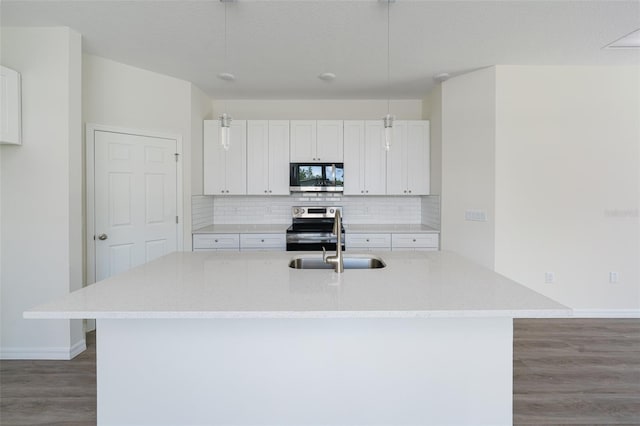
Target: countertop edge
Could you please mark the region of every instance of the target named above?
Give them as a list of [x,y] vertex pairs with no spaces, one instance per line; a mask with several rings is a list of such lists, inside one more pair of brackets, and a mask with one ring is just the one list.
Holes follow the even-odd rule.
[[427,311],[412,310],[402,311],[208,311],[204,312],[192,311],[176,312],[161,311],[157,312],[143,311],[100,312],[80,311],[25,311],[23,315],[24,319],[244,319],[321,319],[378,318],[382,319],[387,318],[568,318],[573,317],[573,309],[558,309],[528,310],[449,310]]

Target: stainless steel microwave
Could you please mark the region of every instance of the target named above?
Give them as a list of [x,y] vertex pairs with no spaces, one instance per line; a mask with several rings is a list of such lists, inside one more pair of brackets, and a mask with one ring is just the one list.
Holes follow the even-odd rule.
[[343,192],[344,184],[344,168],[343,163],[290,163],[290,192]]

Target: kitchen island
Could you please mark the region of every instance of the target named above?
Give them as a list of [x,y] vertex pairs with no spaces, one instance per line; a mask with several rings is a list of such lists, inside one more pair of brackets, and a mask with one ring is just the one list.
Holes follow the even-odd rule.
[[365,270],[350,269],[339,275],[332,270],[298,270],[287,267],[292,256],[320,256],[316,254],[277,252],[263,253],[176,252],[26,312],[25,318],[97,318],[98,425],[180,425],[340,425],[511,424],[512,409],[512,320],[517,317],[570,316],[570,309],[455,254],[444,252],[373,252],[384,260],[386,268]]

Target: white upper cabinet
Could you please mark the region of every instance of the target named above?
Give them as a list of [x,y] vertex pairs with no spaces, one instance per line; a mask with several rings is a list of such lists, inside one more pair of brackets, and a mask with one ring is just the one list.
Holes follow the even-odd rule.
[[203,166],[204,178],[204,193],[208,195],[247,195],[247,133],[245,120],[233,120],[231,124],[229,149],[225,150],[221,145],[220,136],[220,120],[204,120],[204,138],[203,150],[204,162]]
[[247,125],[247,195],[289,195],[289,121],[284,120],[278,121],[256,120],[248,120]]
[[344,195],[384,195],[386,182],[386,153],[384,149],[383,126],[381,121],[344,121],[344,162],[347,173],[344,190]]
[[322,162],[343,162],[344,155],[343,152],[343,120],[322,120],[317,122],[317,141],[316,160]]
[[0,66],[0,143],[7,144],[21,144],[21,77],[19,73],[6,67]]
[[387,156],[387,195],[429,195],[429,172],[430,168],[429,137],[429,121],[396,121],[393,126],[394,130],[392,143]]
[[343,162],[343,120],[292,120],[290,123],[290,162]]

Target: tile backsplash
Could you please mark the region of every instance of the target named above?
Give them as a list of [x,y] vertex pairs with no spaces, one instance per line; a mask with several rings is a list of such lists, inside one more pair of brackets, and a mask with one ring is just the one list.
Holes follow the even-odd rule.
[[432,195],[423,197],[422,196],[422,200],[421,209],[422,219],[421,223],[436,229],[440,229],[440,195]]
[[430,226],[439,225],[439,196],[415,197],[388,197],[382,196],[368,197],[346,196],[331,194],[299,194],[288,196],[248,196],[244,197],[192,196],[193,230],[212,224],[291,224],[291,207],[299,205],[336,205],[343,206],[344,222],[351,224],[416,224],[423,223]]
[[194,230],[214,224],[214,197],[210,196],[192,196],[192,230]]

